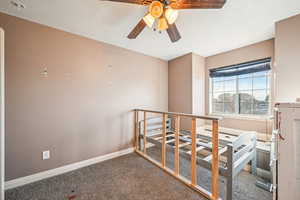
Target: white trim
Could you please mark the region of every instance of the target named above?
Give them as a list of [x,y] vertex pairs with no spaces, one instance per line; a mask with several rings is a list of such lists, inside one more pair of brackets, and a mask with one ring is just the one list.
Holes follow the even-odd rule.
[[134,151],[134,147],[111,153],[97,157],[90,159],[71,164],[60,167],[42,172],[31,175],[24,177],[19,178],[5,182],[5,190],[11,189],[31,183],[38,181],[55,176],[72,171],[77,169],[95,164],[101,162],[118,157],[124,155],[131,153]]
[[4,149],[5,141],[5,126],[4,128],[5,122],[5,102],[4,104],[5,98],[5,91],[4,93],[5,88],[4,84],[5,84],[4,62],[4,31],[1,27],[0,30],[0,112],[1,110],[0,117],[0,200],[4,200],[4,181],[5,171],[4,166],[5,158],[4,160],[5,154],[4,155],[5,147]]
[[210,113],[209,116],[215,116],[231,119],[249,120],[256,121],[263,121],[270,120],[272,117],[272,115],[254,115],[238,114],[231,114],[215,113]]

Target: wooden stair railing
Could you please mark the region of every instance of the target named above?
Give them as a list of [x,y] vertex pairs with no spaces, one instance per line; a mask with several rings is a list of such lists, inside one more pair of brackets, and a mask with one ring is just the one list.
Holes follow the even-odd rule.
[[[134,112],[135,120],[134,118],[135,132],[135,152],[146,159],[162,169],[196,191],[203,195],[207,198],[211,200],[219,200],[219,189],[218,185],[219,173],[219,141],[218,134],[219,120],[222,119],[218,117],[202,116],[182,113],[166,112],[150,110],[140,109],[135,109]],[[212,153],[211,168],[212,172],[211,181],[211,192],[203,188],[197,184],[197,144],[196,123],[197,119],[208,120],[212,122]],[[180,121],[181,117],[187,118],[191,118],[191,140],[192,138],[191,147],[191,180],[186,179],[185,177],[181,176],[179,172],[180,167],[179,156],[180,156],[179,151],[180,146],[179,142],[180,126]],[[147,114],[160,114],[162,118],[162,138],[161,143],[162,147],[161,156],[161,162],[158,162],[150,157],[147,153]],[[175,142],[174,161],[174,170],[169,169],[166,165],[166,132],[167,134],[166,126],[167,116],[171,116],[175,118],[176,122],[175,125],[174,144]],[[139,117],[139,113],[144,113],[143,134],[143,149],[139,149],[140,145]]]

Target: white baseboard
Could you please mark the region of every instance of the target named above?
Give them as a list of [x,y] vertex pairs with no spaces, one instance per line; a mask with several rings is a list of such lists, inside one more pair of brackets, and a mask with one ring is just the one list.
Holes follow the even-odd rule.
[[129,148],[124,150],[123,150],[104,155],[90,159],[71,164],[45,171],[31,175],[28,176],[15,179],[5,182],[5,190],[6,190],[14,188],[31,183],[38,181],[55,176],[68,172],[84,167],[88,166],[104,161],[118,157],[124,155],[134,152],[134,148]]

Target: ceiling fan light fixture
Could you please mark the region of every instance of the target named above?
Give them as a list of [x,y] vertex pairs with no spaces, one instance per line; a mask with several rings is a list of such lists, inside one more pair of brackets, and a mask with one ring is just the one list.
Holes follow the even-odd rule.
[[158,22],[158,30],[162,31],[168,29],[168,23],[165,17],[161,17]]
[[173,24],[175,22],[178,17],[178,10],[175,10],[171,8],[167,8],[165,12],[165,16],[169,24]]
[[153,25],[155,21],[155,18],[150,14],[152,13],[148,13],[147,15],[143,17],[143,21],[147,24],[147,26],[151,28]]
[[151,14],[154,18],[158,18],[162,16],[164,11],[164,7],[162,3],[158,1],[154,1],[150,4],[149,9],[149,13],[151,13]]

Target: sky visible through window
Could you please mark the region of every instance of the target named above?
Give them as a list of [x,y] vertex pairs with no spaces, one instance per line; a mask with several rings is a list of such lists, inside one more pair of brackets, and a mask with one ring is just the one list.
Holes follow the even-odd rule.
[[234,114],[257,115],[267,115],[269,112],[270,91],[269,84],[269,71],[264,71],[262,72],[252,73],[241,75],[226,77],[215,78],[211,78],[210,85],[210,103],[211,113],[222,114]]

